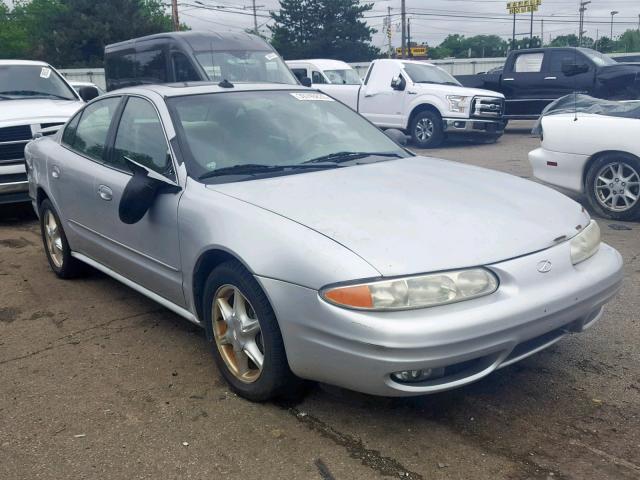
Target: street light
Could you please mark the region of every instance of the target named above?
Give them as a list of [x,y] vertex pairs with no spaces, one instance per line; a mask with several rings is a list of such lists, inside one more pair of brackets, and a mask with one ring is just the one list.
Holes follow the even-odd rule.
[[616,11],[611,11],[611,28],[610,39],[613,40],[613,26],[614,16],[620,12]]

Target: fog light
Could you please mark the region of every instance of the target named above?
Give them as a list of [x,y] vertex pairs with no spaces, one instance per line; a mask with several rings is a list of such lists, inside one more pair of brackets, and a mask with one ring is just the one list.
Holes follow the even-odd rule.
[[454,123],[454,127],[460,129],[465,127],[466,126],[466,122],[456,121]]
[[410,370],[395,372],[391,374],[392,379],[401,383],[415,383],[422,382],[426,380],[441,377],[444,375],[444,368],[440,367],[436,368],[431,368],[414,370]]

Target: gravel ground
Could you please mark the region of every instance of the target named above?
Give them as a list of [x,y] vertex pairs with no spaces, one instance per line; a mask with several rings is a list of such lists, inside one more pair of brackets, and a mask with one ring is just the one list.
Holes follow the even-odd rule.
[[[545,351],[464,388],[442,394],[409,399],[391,399],[372,397],[316,384],[296,403],[258,405],[240,399],[228,390],[212,361],[205,337],[199,329],[99,272],[75,281],[57,281],[46,263],[35,218],[28,208],[3,207],[0,212],[0,479],[172,479],[235,478],[344,479],[402,478],[411,479],[640,479],[640,225],[600,221],[605,240],[623,253],[626,279],[622,292],[609,305],[601,321],[582,335],[571,336]],[[513,124],[497,145],[453,144],[422,153],[487,167],[526,177],[532,175],[525,154],[539,143],[528,134],[529,123]]]

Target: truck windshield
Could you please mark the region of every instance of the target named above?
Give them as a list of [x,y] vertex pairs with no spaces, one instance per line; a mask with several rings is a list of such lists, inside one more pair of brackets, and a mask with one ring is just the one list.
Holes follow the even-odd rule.
[[461,86],[461,85],[453,76],[436,66],[426,64],[408,63],[403,63],[403,68],[410,78],[415,83],[425,83],[451,85]]
[[195,57],[205,71],[210,80],[217,82],[225,79],[231,82],[258,83],[279,83],[297,85],[298,83],[293,75],[278,55],[272,51],[255,51],[241,50],[239,51],[209,51],[196,53]]
[[585,54],[588,58],[596,64],[596,66],[602,66],[615,65],[617,62],[610,57],[594,50],[588,49],[580,49],[581,52]]
[[325,75],[326,75],[332,84],[339,84],[358,85],[361,83],[360,79],[358,75],[354,70],[350,69],[342,69],[338,70],[324,70]]
[[60,77],[56,72],[49,67],[37,65],[6,65],[0,67],[0,100],[32,98],[48,98],[70,100],[77,100],[77,98],[71,89]]
[[247,173],[252,170],[263,171],[270,169],[285,168],[298,171],[338,166],[338,159],[358,158],[358,163],[388,160],[395,157],[411,156],[378,129],[345,105],[320,92],[279,90],[275,91],[230,91],[230,92],[173,97],[167,101],[181,145],[185,152],[190,176],[197,178],[225,175],[229,171]]

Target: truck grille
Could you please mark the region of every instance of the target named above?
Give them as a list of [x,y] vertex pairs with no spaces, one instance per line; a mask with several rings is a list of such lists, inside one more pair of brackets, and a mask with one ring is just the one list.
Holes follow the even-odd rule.
[[495,118],[502,118],[504,110],[504,102],[501,98],[491,97],[475,97],[472,102],[472,114],[474,117]]
[[30,125],[22,125],[18,126],[15,126],[0,128],[0,164],[9,164],[24,162],[24,150],[25,146],[32,138],[32,131]]

